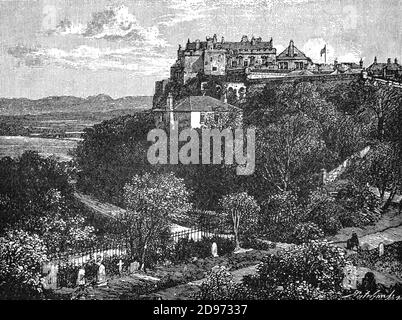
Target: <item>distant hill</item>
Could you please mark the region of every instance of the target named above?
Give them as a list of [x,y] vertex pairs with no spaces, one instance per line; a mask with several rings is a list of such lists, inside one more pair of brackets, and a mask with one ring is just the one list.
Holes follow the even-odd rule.
[[0,115],[35,115],[51,113],[92,112],[108,112],[116,110],[129,109],[148,109],[152,107],[152,96],[131,96],[114,99],[107,95],[101,94],[96,96],[91,96],[86,98],[82,98],[70,96],[56,96],[48,97],[36,100],[32,100],[24,98],[0,98]]

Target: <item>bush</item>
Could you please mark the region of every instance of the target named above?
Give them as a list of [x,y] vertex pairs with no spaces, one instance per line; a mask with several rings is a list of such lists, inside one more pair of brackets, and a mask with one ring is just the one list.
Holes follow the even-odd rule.
[[299,244],[307,242],[311,240],[317,240],[323,237],[324,233],[321,228],[318,227],[315,223],[311,222],[307,222],[303,223],[299,223],[295,228],[293,232],[292,238],[292,242]]
[[259,266],[257,275],[245,277],[244,282],[253,296],[259,299],[291,299],[298,296],[302,298],[303,294],[299,293],[308,293],[307,297],[315,296],[320,297],[322,292],[329,294],[336,294],[341,291],[341,286],[344,275],[343,270],[345,263],[345,253],[343,249],[330,245],[325,242],[320,242],[312,241],[312,242],[295,247],[289,250],[283,251],[276,255],[268,255]]
[[298,205],[297,197],[290,192],[283,192],[269,197],[267,201],[263,202],[260,218],[259,225],[263,234],[272,241],[281,242],[286,242],[290,240],[294,228],[297,223],[301,221],[302,216],[301,209]]
[[41,286],[40,282],[42,265],[47,261],[47,252],[43,241],[36,235],[31,235],[23,231],[18,230],[7,232],[4,236],[0,238],[0,299],[26,299],[38,297],[41,291]]
[[201,292],[196,295],[196,298],[203,300],[236,300],[243,299],[246,294],[241,284],[238,284],[233,281],[233,277],[226,267],[222,266],[215,266],[209,273],[206,280],[202,283],[200,288]]
[[339,220],[339,215],[343,213],[343,208],[337,204],[334,198],[330,196],[324,192],[319,191],[313,192],[310,196],[309,202],[307,205],[304,218],[304,221],[308,221],[313,223],[316,225],[326,234],[332,235],[336,233],[342,226]]
[[367,186],[359,187],[351,182],[347,182],[338,189],[338,194],[336,198],[337,201],[345,210],[340,214],[339,219],[343,227],[360,227],[375,223],[380,217],[377,208],[379,207],[380,203],[376,196],[369,190]]
[[211,256],[211,247],[213,242],[217,242],[218,252],[219,255],[224,255],[230,253],[234,251],[235,247],[234,240],[217,237],[208,238],[204,236],[201,241],[195,241],[191,239],[185,238],[181,238],[178,242],[173,251],[172,249],[170,260],[177,262],[186,261],[193,257],[201,258],[205,258]]

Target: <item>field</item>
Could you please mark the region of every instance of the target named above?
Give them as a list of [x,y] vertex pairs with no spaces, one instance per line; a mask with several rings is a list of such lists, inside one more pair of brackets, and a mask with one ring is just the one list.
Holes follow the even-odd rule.
[[[106,120],[123,115],[132,114],[150,107],[150,101],[149,97],[134,97],[116,100],[99,101],[99,96],[95,102],[94,99],[82,99],[76,104],[66,105],[64,101],[64,109],[53,100],[48,104],[44,104],[43,99],[38,101],[28,100],[29,109],[21,103],[26,100],[12,100],[12,103],[4,104],[0,107],[0,157],[10,156],[11,157],[17,157],[27,150],[34,150],[45,156],[54,155],[63,161],[67,161],[71,159],[69,151],[75,148],[85,128],[91,127]],[[70,101],[76,101],[71,98],[64,98],[64,100]]]
[[38,151],[41,155],[46,156],[54,155],[62,161],[67,161],[71,160],[71,156],[69,155],[69,151],[75,148],[77,144],[77,140],[73,138],[69,139],[54,139],[33,137],[15,136],[0,136],[0,157],[10,156],[11,157],[16,157],[22,154],[24,151],[29,150]]

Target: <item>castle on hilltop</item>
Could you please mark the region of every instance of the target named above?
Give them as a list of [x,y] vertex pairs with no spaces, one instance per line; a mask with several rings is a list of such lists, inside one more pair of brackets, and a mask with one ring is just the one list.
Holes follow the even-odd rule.
[[[336,59],[331,63],[326,62],[326,45],[320,52],[321,57],[325,53],[325,63],[315,63],[290,40],[288,47],[278,54],[272,39],[265,41],[260,37],[250,37],[243,35],[239,42],[226,41],[223,37],[219,40],[216,34],[212,37],[206,37],[205,41],[196,40],[192,41],[188,40],[185,47],[179,46],[177,52],[177,59],[170,69],[170,78],[156,82],[153,100],[153,109],[159,121],[165,121],[169,118],[168,114],[176,114],[179,109],[181,113],[189,113],[193,115],[191,122],[196,126],[200,126],[203,121],[198,121],[206,111],[217,114],[216,108],[230,110],[250,92],[263,89],[267,83],[277,83],[307,81],[315,83],[336,82],[343,82],[348,83],[361,77],[369,76],[391,80],[401,79],[402,73],[402,67],[398,63],[397,59],[392,63],[390,57],[387,63],[377,63],[377,58],[368,68],[364,70],[362,58],[359,62],[340,62]],[[208,96],[220,101],[194,98],[198,96]],[[187,97],[193,97],[189,101],[183,100]]]
[[175,64],[171,68],[170,79],[184,84],[189,80],[195,77],[200,73],[213,76],[224,76],[229,73],[239,71],[248,72],[252,70],[267,71],[276,71],[289,72],[295,70],[305,70],[313,61],[294,45],[294,41],[290,41],[288,48],[278,55],[275,47],[274,49],[272,37],[269,41],[263,41],[261,37],[249,39],[246,35],[242,37],[240,42],[229,42],[222,38],[219,42],[216,35],[211,38],[207,37],[205,41],[197,40],[193,42],[188,41],[185,48],[179,47]]

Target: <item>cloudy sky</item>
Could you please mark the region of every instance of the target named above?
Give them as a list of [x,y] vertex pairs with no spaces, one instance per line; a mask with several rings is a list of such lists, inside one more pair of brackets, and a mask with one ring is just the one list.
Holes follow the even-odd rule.
[[127,1],[91,0],[0,0],[0,97],[24,97],[36,99],[47,96],[62,95],[88,96],[103,93],[115,97],[131,95],[152,95],[155,81],[168,76],[170,66],[174,61],[178,44],[184,45],[188,38],[204,40],[206,35],[218,34],[231,41],[240,40],[242,34],[261,36],[264,40],[273,37],[275,47],[281,52],[288,44],[290,39],[295,40],[295,45],[317,62],[322,62],[319,51],[327,43],[329,61],[337,57],[339,61],[359,61],[361,57],[368,66],[376,55],[383,62],[389,57],[402,59],[402,0],[133,0]]

